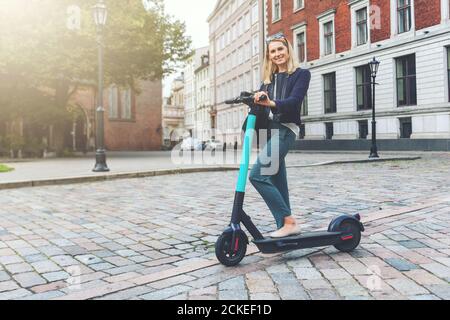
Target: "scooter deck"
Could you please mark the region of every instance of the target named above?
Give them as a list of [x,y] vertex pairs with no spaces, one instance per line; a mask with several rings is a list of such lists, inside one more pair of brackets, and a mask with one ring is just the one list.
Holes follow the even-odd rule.
[[305,248],[318,247],[332,245],[336,244],[342,241],[341,238],[342,232],[334,232],[320,231],[318,232],[310,232],[282,238],[266,238],[259,240],[252,240],[257,246],[262,253],[273,253],[282,251],[286,251]]

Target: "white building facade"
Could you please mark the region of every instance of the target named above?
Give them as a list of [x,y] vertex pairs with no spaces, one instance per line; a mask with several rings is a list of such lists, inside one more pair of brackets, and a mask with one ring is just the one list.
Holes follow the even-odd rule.
[[[429,6],[433,12],[433,17],[424,12],[425,3],[412,0],[387,0],[372,7],[370,0],[342,0],[343,6],[331,5],[327,8],[315,9],[314,1],[301,1],[304,15],[298,14],[298,20],[288,20],[279,7],[287,2],[276,0],[268,0],[268,6],[280,10],[268,18],[268,35],[278,32],[284,19],[283,29],[286,34],[290,34],[297,55],[304,59],[302,67],[310,69],[312,76],[307,98],[307,109],[302,117],[301,140],[295,145],[301,149],[368,149],[372,133],[372,95],[369,62],[375,57],[380,63],[376,79],[376,133],[379,150],[450,150],[450,0],[430,0]],[[342,50],[348,38],[352,45]]]
[[201,139],[202,135],[202,130],[199,126],[198,121],[199,114],[198,113],[198,82],[197,84],[198,76],[195,71],[202,66],[202,57],[208,54],[208,47],[204,47],[196,49],[192,56],[187,60],[186,65],[184,69],[184,93],[185,115],[185,127],[186,131],[190,133],[191,136]]
[[241,91],[254,91],[259,89],[261,80],[261,66],[263,59],[263,41],[264,37],[263,0],[218,0],[215,8],[209,17],[210,35],[210,97],[213,110],[217,115],[216,122],[217,132],[221,133],[217,138],[226,143],[228,147],[241,144],[241,128],[249,109],[244,104],[234,105],[226,105],[224,101],[238,96]]

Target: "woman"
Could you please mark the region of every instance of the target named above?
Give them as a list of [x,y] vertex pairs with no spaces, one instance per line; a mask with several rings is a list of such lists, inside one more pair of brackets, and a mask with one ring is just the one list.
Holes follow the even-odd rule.
[[[284,237],[299,233],[299,228],[296,221],[291,212],[286,174],[285,157],[299,135],[300,117],[300,108],[308,89],[311,76],[309,71],[298,67],[295,61],[292,46],[283,34],[278,34],[267,40],[263,79],[264,83],[259,92],[255,94],[255,104],[266,107],[270,109],[269,122],[269,129],[272,133],[270,139],[263,149],[250,173],[250,181],[261,195],[275,218],[278,230],[269,235],[274,238]],[[276,174],[268,173],[269,168],[275,164]],[[262,95],[267,95],[268,99],[262,102],[258,101]],[[272,158],[272,148],[277,159]]]

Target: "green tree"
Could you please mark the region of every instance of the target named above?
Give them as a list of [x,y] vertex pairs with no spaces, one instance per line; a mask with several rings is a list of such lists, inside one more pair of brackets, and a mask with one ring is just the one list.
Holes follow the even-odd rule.
[[[64,120],[69,118],[68,111],[70,97],[79,87],[87,84],[95,86],[97,77],[97,32],[92,16],[92,7],[98,0],[0,0],[0,120],[22,116],[31,117],[36,121],[46,121],[61,127],[65,125]],[[105,28],[103,41],[105,56],[104,63],[106,84],[114,83],[123,86],[130,86],[139,92],[138,80],[156,80],[171,72],[191,54],[190,39],[185,36],[185,25],[165,14],[163,0],[147,0],[152,5],[150,10],[145,10],[141,0],[105,0],[108,11],[108,20]],[[71,30],[66,26],[69,19],[68,8],[75,5],[81,9],[80,29]]]

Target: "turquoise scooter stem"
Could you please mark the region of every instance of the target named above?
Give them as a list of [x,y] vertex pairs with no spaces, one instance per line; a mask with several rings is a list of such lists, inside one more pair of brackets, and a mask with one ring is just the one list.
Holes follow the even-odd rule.
[[256,120],[256,116],[252,114],[248,114],[247,123],[244,140],[242,155],[238,180],[236,191],[239,192],[245,193],[246,184],[248,173],[249,164],[250,158],[250,154],[254,132]]

